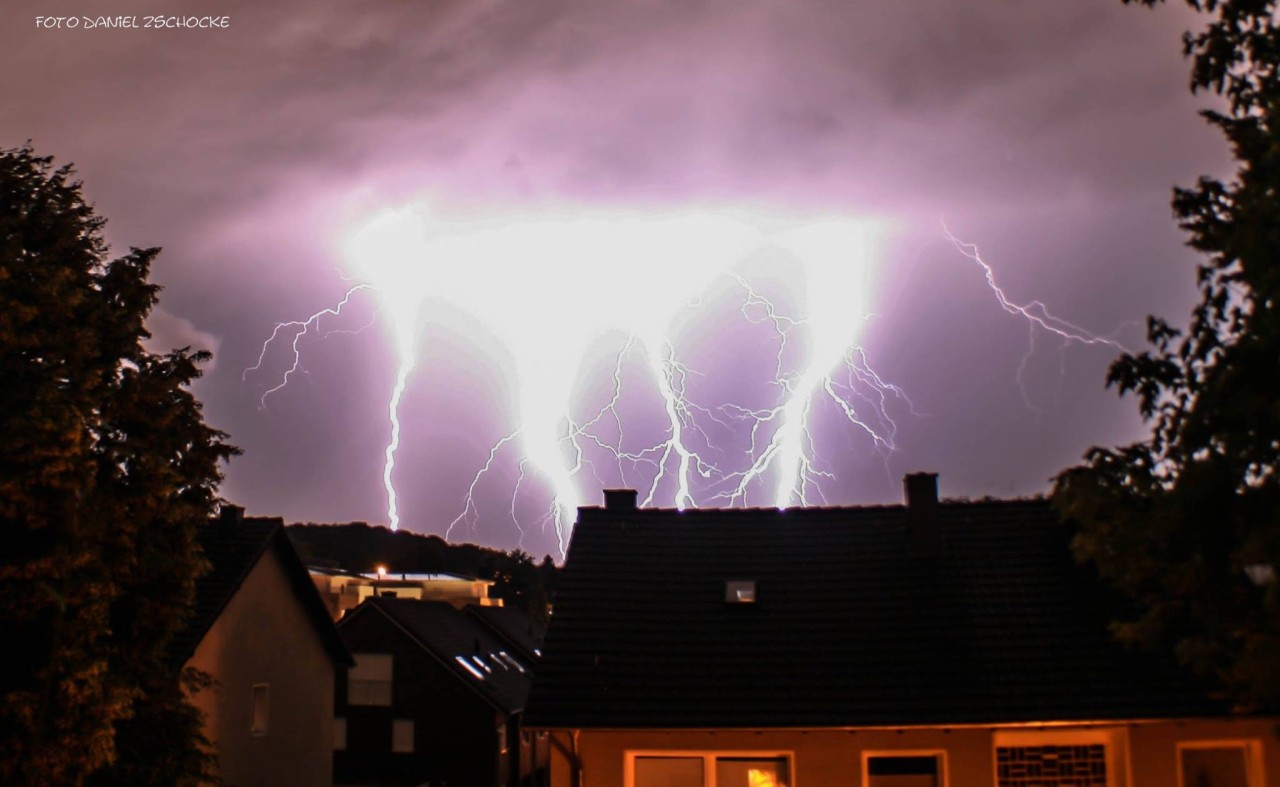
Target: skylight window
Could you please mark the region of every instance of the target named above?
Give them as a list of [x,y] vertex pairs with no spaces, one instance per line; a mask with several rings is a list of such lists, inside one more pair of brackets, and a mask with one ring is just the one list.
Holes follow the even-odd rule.
[[515,669],[522,673],[526,671],[523,665],[505,651],[500,651],[495,655],[496,660],[503,664]]
[[725,602],[729,604],[753,604],[757,601],[756,580],[726,580],[725,585]]
[[486,675],[482,672],[465,657],[461,655],[457,655],[454,659],[475,678],[483,681]]

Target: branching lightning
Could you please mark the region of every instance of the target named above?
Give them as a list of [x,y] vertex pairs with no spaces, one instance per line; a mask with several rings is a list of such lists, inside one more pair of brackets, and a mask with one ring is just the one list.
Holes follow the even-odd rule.
[[[337,316],[358,292],[376,295],[398,355],[397,373],[387,407],[391,430],[382,470],[391,528],[401,522],[393,474],[401,438],[400,405],[415,366],[418,329],[436,316],[431,305],[445,302],[486,324],[515,358],[517,399],[514,428],[494,445],[465,493],[461,512],[447,527],[475,526],[481,515],[476,496],[483,478],[511,451],[520,470],[509,513],[516,520],[515,498],[531,470],[546,487],[550,498],[544,523],[554,523],[563,550],[585,483],[630,485],[643,490],[645,505],[762,504],[785,507],[824,499],[819,483],[833,476],[817,453],[812,418],[823,403],[886,453],[893,450],[895,426],[887,404],[907,397],[873,371],[858,341],[869,312],[883,224],[839,218],[798,221],[723,212],[544,214],[505,217],[503,221],[444,221],[416,207],[381,212],[345,235],[342,251],[358,281],[337,305],[303,320],[278,324],[249,372],[261,369],[270,345],[292,334],[287,372],[262,398],[279,391],[300,368],[299,341],[326,316]],[[739,290],[743,325],[770,330],[774,343],[774,403],[763,405],[729,401],[699,402],[690,384],[698,374],[682,361],[672,327],[676,316],[715,287]],[[608,401],[586,417],[574,418],[573,400],[588,345],[612,330],[627,337],[616,358]],[[782,255],[804,271],[791,295],[803,304],[794,316],[738,271],[748,255]],[[647,369],[650,395],[660,403],[661,435],[640,441],[620,411],[625,388],[636,384],[626,370]],[[736,328],[726,325],[717,337],[730,352]]]
[[1105,345],[1122,352],[1126,349],[1112,337],[1093,334],[1086,329],[1052,314],[1041,300],[1033,300],[1024,305],[1012,302],[996,281],[993,269],[981,256],[977,245],[961,241],[954,236],[944,224],[943,230],[948,240],[964,255],[982,267],[987,285],[995,295],[1001,307],[1008,313],[1026,319],[1033,331],[1037,327],[1059,337],[1065,342],[1089,345]]

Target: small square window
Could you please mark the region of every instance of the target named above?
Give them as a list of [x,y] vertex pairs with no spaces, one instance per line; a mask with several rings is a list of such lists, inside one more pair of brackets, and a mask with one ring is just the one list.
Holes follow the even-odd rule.
[[392,751],[396,753],[414,753],[414,720],[395,719],[392,725]]
[[725,602],[729,604],[753,604],[757,600],[755,580],[726,580],[725,585]]
[[251,734],[258,736],[267,735],[269,725],[269,684],[253,684],[252,691]]

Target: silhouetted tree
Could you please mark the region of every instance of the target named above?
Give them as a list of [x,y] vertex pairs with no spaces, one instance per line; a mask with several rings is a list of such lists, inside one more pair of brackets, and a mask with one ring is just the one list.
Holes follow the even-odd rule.
[[[1182,662],[1221,682],[1242,710],[1280,703],[1280,585],[1274,576],[1280,564],[1280,129],[1280,51],[1275,0],[1187,0],[1192,8],[1211,14],[1206,30],[1185,36],[1185,53],[1193,60],[1191,90],[1212,92],[1224,99],[1221,109],[1202,112],[1226,136],[1239,167],[1228,183],[1205,177],[1193,188],[1175,190],[1172,206],[1190,246],[1207,255],[1196,271],[1200,297],[1185,333],[1152,316],[1147,323],[1152,350],[1119,358],[1111,368],[1107,384],[1136,395],[1152,434],[1147,440],[1117,449],[1092,448],[1084,464],[1058,476],[1053,497],[1063,512],[1081,525],[1074,549],[1136,602],[1137,615],[1115,625],[1121,639],[1151,646],[1173,646]],[[1161,0],[1139,0],[1150,7]]]
[[144,321],[156,301],[158,287],[147,280],[157,249],[135,249],[113,260],[102,237],[103,221],[85,201],[72,170],[26,148],[0,151],[0,641],[0,783],[41,785],[108,784],[190,784],[203,780],[211,758],[201,747],[199,714],[186,702],[180,670],[166,648],[190,611],[196,574],[202,569],[193,529],[213,513],[221,462],[234,453],[222,434],[204,424],[199,403],[188,390],[208,354],[177,350],[161,357],[143,349]]

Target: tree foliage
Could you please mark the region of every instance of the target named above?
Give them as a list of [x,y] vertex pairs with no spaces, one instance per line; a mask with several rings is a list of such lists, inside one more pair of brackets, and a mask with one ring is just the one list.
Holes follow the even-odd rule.
[[[1136,602],[1137,615],[1115,625],[1121,639],[1150,646],[1172,646],[1183,663],[1220,682],[1241,711],[1280,705],[1280,534],[1280,214],[1280,37],[1277,33],[1276,0],[1186,0],[1207,16],[1205,30],[1185,35],[1185,53],[1192,61],[1191,90],[1219,95],[1218,107],[1201,113],[1225,135],[1238,165],[1230,181],[1202,177],[1194,187],[1175,189],[1172,207],[1190,246],[1205,255],[1195,271],[1200,295],[1185,332],[1155,317],[1148,318],[1149,351],[1121,356],[1109,370],[1108,384],[1135,396],[1152,433],[1145,441],[1115,449],[1092,448],[1084,464],[1058,476],[1053,497],[1064,513],[1080,524],[1075,550]],[[1151,7],[1162,0],[1138,0]]]
[[221,433],[207,426],[189,387],[208,355],[183,349],[159,356],[144,350],[145,322],[160,289],[147,279],[158,249],[134,249],[112,260],[102,234],[104,222],[84,199],[73,172],[26,148],[0,151],[0,637],[6,644],[0,651],[0,784],[181,784],[201,781],[211,760],[201,745],[199,714],[187,703],[184,688],[200,676],[183,674],[167,655],[167,645],[191,608],[195,579],[202,566],[193,528],[213,513],[221,462],[235,452]]

